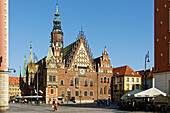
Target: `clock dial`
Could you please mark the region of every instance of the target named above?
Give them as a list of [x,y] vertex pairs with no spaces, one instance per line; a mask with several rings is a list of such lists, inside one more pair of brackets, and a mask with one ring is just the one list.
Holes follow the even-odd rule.
[[85,70],[84,69],[80,69],[80,74],[84,74],[85,72]]

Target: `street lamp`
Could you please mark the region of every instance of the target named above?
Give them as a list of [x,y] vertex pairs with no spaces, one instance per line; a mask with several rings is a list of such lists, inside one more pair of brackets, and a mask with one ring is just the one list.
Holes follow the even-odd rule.
[[[144,72],[145,80],[145,91],[147,89],[146,76],[146,61],[149,62],[150,62],[149,57],[149,50],[145,56],[145,68]],[[147,98],[145,98],[145,112],[146,110]]]
[[145,68],[144,72],[145,80],[145,91],[147,89],[146,76],[146,61],[149,62],[150,62],[149,57],[149,50],[145,56]]
[[8,68],[9,72],[11,70],[13,70],[14,73],[17,71],[13,68]]

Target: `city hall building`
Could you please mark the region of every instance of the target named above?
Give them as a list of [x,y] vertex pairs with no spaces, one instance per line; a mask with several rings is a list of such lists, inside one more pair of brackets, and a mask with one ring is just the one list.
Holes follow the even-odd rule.
[[35,63],[33,62],[32,51],[32,45],[30,45],[30,52],[29,59],[28,63],[24,62],[24,66],[21,72],[20,80],[22,93],[23,96],[36,95],[37,89],[37,75],[38,77],[38,95],[42,97],[47,104],[52,103],[53,99],[63,98],[63,100],[67,100],[74,99],[76,103],[82,102],[83,103],[89,102],[93,102],[98,99],[111,99],[111,81],[113,74],[113,68],[110,63],[112,63],[108,56],[108,51],[107,53],[106,47],[102,52],[101,56],[97,58],[93,58],[91,51],[87,42],[86,37],[83,30],[80,31],[77,38],[75,37],[76,41],[64,48],[63,45],[63,32],[62,32],[60,16],[58,12],[58,4],[57,8],[53,22],[53,28],[51,34],[51,38],[49,50],[47,56]]

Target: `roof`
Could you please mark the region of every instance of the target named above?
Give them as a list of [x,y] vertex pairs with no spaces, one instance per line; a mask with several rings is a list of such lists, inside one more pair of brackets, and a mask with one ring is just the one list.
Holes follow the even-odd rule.
[[150,69],[146,69],[146,71],[142,70],[138,71],[135,72],[137,72],[141,75],[145,75],[144,74],[145,71],[148,76],[145,78],[147,79],[154,78],[154,74],[152,70]]
[[19,77],[9,77],[9,84],[16,85],[20,84],[19,83],[19,79],[20,81]]
[[80,41],[81,40],[76,40],[76,41],[72,43],[63,49],[62,54],[63,52],[63,57],[65,60],[65,65],[68,66],[71,61],[72,58],[77,48]]
[[125,66],[114,68],[113,67],[113,71],[114,77],[121,76],[129,76],[142,77],[140,76],[142,75],[138,74],[127,65]]

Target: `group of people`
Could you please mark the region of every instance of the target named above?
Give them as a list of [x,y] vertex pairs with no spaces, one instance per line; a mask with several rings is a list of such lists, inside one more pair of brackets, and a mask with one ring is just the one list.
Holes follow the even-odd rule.
[[52,108],[55,110],[53,111],[58,111],[58,103],[56,99],[53,99]]

